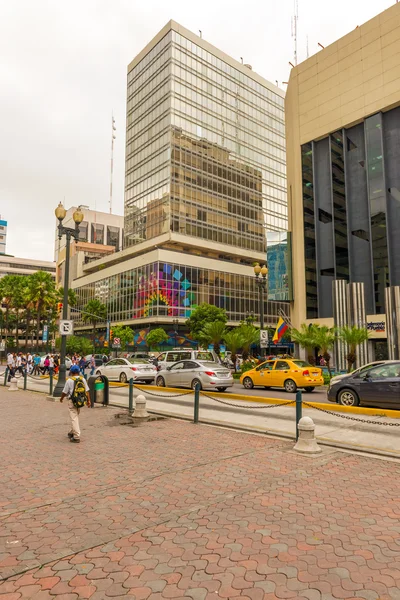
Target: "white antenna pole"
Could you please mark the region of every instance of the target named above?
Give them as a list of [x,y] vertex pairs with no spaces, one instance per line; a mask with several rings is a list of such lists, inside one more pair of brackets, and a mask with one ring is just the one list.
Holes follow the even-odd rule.
[[306,53],[308,59],[309,57],[309,49],[308,34],[306,40]]
[[115,124],[115,120],[113,114],[112,115],[112,120],[111,141],[111,151],[110,172],[110,193],[109,206],[110,214],[112,214],[112,205],[113,185],[113,161],[114,145],[114,141],[116,137],[115,133],[116,129]]
[[298,14],[298,0],[294,0],[294,7],[295,13],[292,19],[292,36],[294,40],[294,65],[297,66],[297,36]]

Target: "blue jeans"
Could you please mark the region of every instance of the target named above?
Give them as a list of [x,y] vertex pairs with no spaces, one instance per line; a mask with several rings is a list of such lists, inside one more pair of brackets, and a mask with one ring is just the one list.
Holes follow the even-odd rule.
[[93,376],[94,372],[96,367],[95,366],[91,367],[90,377],[91,376]]

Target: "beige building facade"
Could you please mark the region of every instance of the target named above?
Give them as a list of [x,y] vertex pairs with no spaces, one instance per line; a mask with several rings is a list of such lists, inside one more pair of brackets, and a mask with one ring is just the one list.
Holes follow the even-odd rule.
[[307,321],[334,325],[336,306],[331,293],[333,281],[342,280],[348,285],[361,283],[366,297],[362,320],[370,323],[372,337],[383,337],[382,326],[378,332],[372,323],[385,323],[385,300],[388,288],[400,285],[400,181],[399,177],[400,117],[400,4],[396,4],[292,69],[285,101],[287,157],[288,211],[289,229],[292,233],[294,299],[291,315],[295,328]]

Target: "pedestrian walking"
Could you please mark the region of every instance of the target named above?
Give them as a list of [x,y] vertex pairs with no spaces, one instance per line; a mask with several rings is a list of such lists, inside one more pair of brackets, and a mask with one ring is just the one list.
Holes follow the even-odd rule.
[[40,369],[41,357],[37,354],[36,353],[33,359],[33,375],[39,375],[39,377],[41,373]]
[[85,371],[86,363],[86,359],[82,356],[79,361],[79,364],[78,364],[81,374],[84,375]]
[[53,355],[50,355],[49,358],[49,367],[48,372],[49,370],[49,375],[53,375],[54,371],[54,359]]
[[43,374],[45,374],[49,372],[50,363],[50,359],[49,355],[47,355],[44,361],[44,365]]
[[66,396],[67,397],[69,413],[71,420],[71,429],[68,434],[70,441],[74,443],[80,443],[80,431],[79,418],[80,410],[85,404],[89,407],[91,406],[91,402],[89,392],[89,388],[85,379],[80,374],[79,365],[72,365],[70,371],[71,377],[67,379],[60,400],[61,404]]
[[22,353],[19,353],[16,357],[16,371],[21,372],[19,373],[23,374],[22,355]]
[[28,351],[27,358],[27,371],[29,375],[32,371],[33,367],[33,358],[31,353],[29,352]]
[[93,353],[90,360],[90,366],[91,370],[90,372],[90,376],[93,376],[96,366],[95,357]]
[[16,365],[15,360],[15,355],[12,354],[14,353],[9,353],[7,356],[8,377],[8,381],[9,383],[13,377],[14,379]]

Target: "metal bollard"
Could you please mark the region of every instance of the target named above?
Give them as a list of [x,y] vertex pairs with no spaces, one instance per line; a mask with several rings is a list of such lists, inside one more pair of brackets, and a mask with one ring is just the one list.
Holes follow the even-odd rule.
[[52,370],[49,374],[49,395],[52,396],[53,392],[53,374]]
[[133,383],[133,379],[132,377],[129,381],[129,405],[128,409],[129,415],[133,416],[132,415],[133,413],[133,388],[134,390]]
[[7,367],[6,367],[4,379],[4,386],[6,386],[7,382],[7,380],[9,372],[9,368]]
[[298,425],[300,420],[302,417],[302,394],[301,390],[298,390],[296,394],[296,441],[298,440],[299,436],[299,429]]
[[23,389],[26,390],[27,388],[27,369],[25,369],[24,372],[24,384]]
[[199,409],[200,389],[200,385],[196,383],[194,394],[194,422],[196,425],[199,421]]

